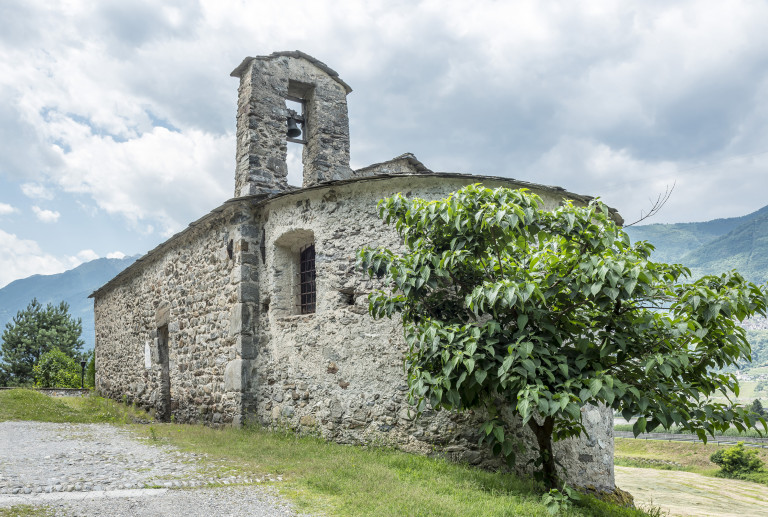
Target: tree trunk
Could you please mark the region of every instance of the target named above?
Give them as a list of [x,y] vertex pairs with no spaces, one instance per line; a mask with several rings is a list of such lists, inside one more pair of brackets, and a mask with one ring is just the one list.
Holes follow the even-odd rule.
[[559,479],[556,470],[556,466],[552,446],[552,435],[554,424],[554,419],[550,417],[546,417],[541,425],[532,417],[528,423],[536,438],[539,450],[539,456],[541,463],[541,471],[542,479],[547,489],[559,488]]

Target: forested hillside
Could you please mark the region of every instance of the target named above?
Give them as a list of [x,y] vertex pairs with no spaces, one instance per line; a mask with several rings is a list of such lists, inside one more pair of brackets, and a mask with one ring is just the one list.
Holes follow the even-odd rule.
[[[627,227],[626,231],[632,241],[643,240],[651,242],[656,248],[653,258],[657,261],[672,263],[682,263],[690,268],[694,278],[707,274],[717,274],[734,268],[754,283],[765,283],[768,279],[768,206],[746,216],[695,223],[661,224]],[[768,320],[762,318],[744,323],[752,349],[752,363],[742,365],[745,371],[768,365]]]
[[768,205],[759,210],[745,216],[694,223],[658,224],[627,227],[626,231],[633,241],[644,240],[651,242],[656,248],[653,258],[658,261],[672,263],[681,263],[691,268],[695,277],[707,274],[714,274],[735,268],[750,280],[759,283],[768,282]]

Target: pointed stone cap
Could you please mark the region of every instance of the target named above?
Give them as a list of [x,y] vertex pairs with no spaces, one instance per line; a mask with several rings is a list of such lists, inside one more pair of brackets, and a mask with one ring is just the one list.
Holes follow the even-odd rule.
[[338,73],[319,60],[299,50],[293,51],[283,51],[275,52],[267,56],[247,57],[231,72],[230,76],[240,78],[247,68],[249,63],[254,60],[268,60],[283,56],[304,59],[312,64],[326,73],[337,82],[343,86],[347,94],[352,93],[352,88],[340,78]]

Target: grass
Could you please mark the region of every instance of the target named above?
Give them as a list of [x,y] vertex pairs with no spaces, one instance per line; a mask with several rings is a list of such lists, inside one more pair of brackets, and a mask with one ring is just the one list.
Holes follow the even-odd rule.
[[54,515],[53,510],[47,507],[34,506],[28,505],[19,505],[5,508],[0,507],[0,517],[49,517]]
[[[682,470],[712,476],[718,471],[719,467],[708,459],[713,453],[726,447],[710,443],[706,444],[694,442],[674,442],[658,440],[640,440],[628,438],[615,438],[615,452],[614,461],[616,465],[635,467],[656,468],[667,470]],[[768,463],[768,449],[756,449],[761,460]]]
[[[730,447],[721,445],[685,442],[673,442],[658,440],[643,440],[616,438],[614,464],[629,467],[654,468],[664,470],[678,470],[691,472],[708,476],[729,478],[721,473],[719,467],[709,460],[710,456],[718,450]],[[763,470],[732,478],[768,485],[768,471]],[[768,449],[756,448],[758,457],[768,465]]]
[[[493,516],[512,515],[544,517],[550,515],[541,501],[541,488],[532,481],[509,474],[489,472],[439,459],[408,454],[385,448],[347,446],[325,442],[319,438],[253,428],[228,428],[217,430],[197,425],[155,424],[149,426],[134,425],[132,429],[153,441],[173,444],[183,450],[207,455],[201,460],[223,471],[262,479],[267,474],[284,478],[274,485],[301,510],[337,516],[455,516],[474,515]],[[127,421],[132,415],[132,410],[114,402],[104,400],[50,399],[37,393],[15,390],[0,394],[0,419],[48,420],[59,422],[80,422]],[[660,514],[658,510],[644,511],[619,507],[591,497],[584,497],[577,507],[562,513],[569,517],[594,516],[637,517]]]
[[[287,432],[272,432],[256,428],[215,430],[201,426],[162,424],[152,426],[156,439],[172,443],[186,451],[208,454],[208,460],[218,463],[222,469],[256,477],[269,473],[283,477],[282,492],[292,498],[300,510],[325,512],[330,515],[349,516],[365,515],[388,516],[419,515],[461,516],[468,515],[500,516],[505,515],[547,516],[547,509],[540,503],[541,491],[534,482],[509,474],[488,472],[438,459],[408,454],[385,448],[366,448],[327,443],[318,438],[298,436]],[[640,516],[648,514],[638,510],[620,508],[592,498],[585,498],[584,504],[563,515],[577,516]],[[150,430],[141,428],[148,437]]]
[[109,423],[124,424],[131,423],[139,419],[147,419],[146,413],[98,396],[78,397],[51,397],[35,391],[22,389],[0,390],[0,421],[13,420],[26,420],[68,423]]

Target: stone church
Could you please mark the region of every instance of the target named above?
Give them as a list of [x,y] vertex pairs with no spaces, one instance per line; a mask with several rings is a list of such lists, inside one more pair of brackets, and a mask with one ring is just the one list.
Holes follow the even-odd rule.
[[[235,183],[234,197],[152,250],[93,293],[96,334],[97,391],[154,410],[158,418],[220,426],[252,422],[313,432],[340,443],[380,443],[414,452],[437,453],[476,465],[494,466],[496,461],[477,445],[475,415],[428,411],[416,421],[406,398],[407,387],[403,367],[404,338],[398,321],[372,319],[367,313],[367,294],[376,286],[355,268],[356,250],[367,244],[398,248],[402,245],[394,229],[386,226],[376,217],[376,201],[397,192],[425,198],[444,197],[463,186],[480,182],[489,187],[529,188],[554,208],[565,198],[581,204],[591,199],[557,188],[498,177],[432,172],[410,153],[354,171],[349,165],[350,138],[346,98],[352,89],[331,68],[301,51],[292,51],[245,59],[230,75],[239,78]],[[608,410],[589,407],[582,412],[590,436],[554,444],[572,484],[614,487],[612,417]],[[303,183],[301,189],[287,185],[287,141],[303,145]],[[529,430],[513,423],[524,441]]]

